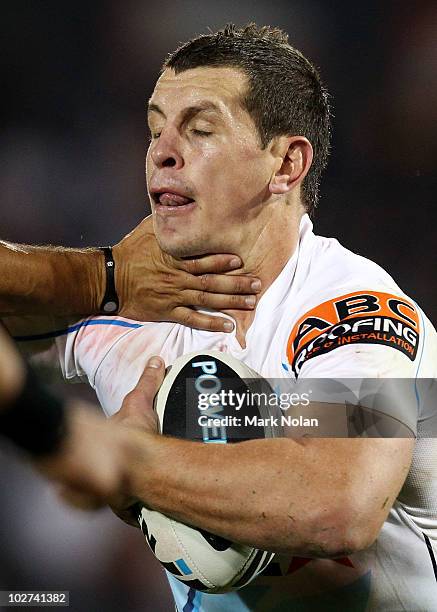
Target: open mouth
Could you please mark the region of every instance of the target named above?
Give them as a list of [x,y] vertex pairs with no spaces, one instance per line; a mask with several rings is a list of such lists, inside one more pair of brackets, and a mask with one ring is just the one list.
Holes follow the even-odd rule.
[[193,203],[194,201],[193,199],[181,194],[164,190],[162,191],[158,191],[151,194],[154,202],[156,206],[171,207],[181,207],[186,206]]

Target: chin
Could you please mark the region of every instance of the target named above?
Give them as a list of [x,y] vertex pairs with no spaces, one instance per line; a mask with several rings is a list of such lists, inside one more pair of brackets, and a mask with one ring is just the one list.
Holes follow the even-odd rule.
[[162,237],[157,236],[157,240],[162,251],[176,258],[181,258],[201,256],[209,252],[203,240],[201,245],[197,241],[177,240],[162,239]]

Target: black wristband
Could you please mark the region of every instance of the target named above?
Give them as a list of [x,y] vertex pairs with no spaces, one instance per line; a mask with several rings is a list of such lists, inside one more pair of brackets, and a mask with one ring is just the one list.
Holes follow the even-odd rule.
[[114,315],[118,312],[119,306],[119,301],[115,285],[115,264],[112,253],[111,247],[100,247],[104,254],[105,259],[106,281],[106,287],[104,296],[100,308],[101,313]]
[[51,454],[57,451],[66,434],[65,410],[63,402],[51,394],[39,380],[31,368],[27,366],[25,383],[20,394],[13,403],[0,412],[0,433],[8,438],[14,443],[34,456],[39,456]]

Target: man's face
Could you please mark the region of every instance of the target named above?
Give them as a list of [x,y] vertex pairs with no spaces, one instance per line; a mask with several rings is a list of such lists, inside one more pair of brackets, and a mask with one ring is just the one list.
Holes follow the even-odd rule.
[[185,71],[177,75],[167,68],[158,81],[149,104],[148,120],[152,138],[146,161],[147,184],[154,220],[155,233],[163,250],[177,257],[192,256],[215,252],[241,253],[245,245],[253,244],[258,230],[256,220],[263,205],[270,196],[268,186],[273,170],[273,159],[268,150],[261,149],[256,128],[250,116],[241,106],[242,96],[247,86],[246,76],[240,71],[232,68],[203,67]]

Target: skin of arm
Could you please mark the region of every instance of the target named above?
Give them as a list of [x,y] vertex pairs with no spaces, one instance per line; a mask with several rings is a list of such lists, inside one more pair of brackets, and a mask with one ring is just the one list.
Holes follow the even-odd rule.
[[162,380],[164,369],[160,359],[156,368],[147,367],[138,387],[128,395],[129,402],[112,420],[131,428],[132,444],[137,446],[137,459],[128,466],[128,495],[112,502],[113,509],[121,518],[128,519],[127,509],[135,500],[141,500],[149,507],[183,522],[205,529],[234,541],[279,553],[311,557],[332,558],[349,554],[366,548],[374,542],[405,479],[410,466],[414,439],[292,439],[288,438],[247,441],[231,445],[209,445],[164,437],[156,434],[156,422],[152,408],[154,395]]
[[8,335],[0,324],[0,410],[7,405],[18,395],[24,380],[25,370],[22,360],[18,352],[14,346]]
[[[85,508],[92,509],[106,505],[110,499],[122,492],[126,478],[125,469],[132,461],[129,431],[116,425],[97,413],[94,407],[80,400],[72,399],[67,402],[64,409],[65,433],[59,447],[55,451],[43,456],[28,456],[35,468],[46,477],[68,487],[72,491],[87,497],[89,504]],[[0,414],[8,409],[21,393],[25,380],[25,366],[22,359],[10,338],[0,326]],[[129,401],[128,397],[124,404],[125,408]],[[26,427],[25,420],[21,426]]]
[[[17,245],[0,241],[0,258],[4,272],[0,286],[0,312],[2,316],[10,316],[31,314],[38,315],[50,313],[54,315],[65,314],[77,315],[96,311],[98,302],[103,297],[104,279],[104,256],[96,249],[67,249],[59,247],[42,247],[26,245]],[[71,287],[70,291],[66,288]]]
[[[120,300],[120,316],[145,321],[173,321],[194,327],[216,331],[231,331],[233,327],[229,319],[203,314],[193,310],[193,306],[222,310],[228,308],[254,309],[256,301],[255,295],[262,287],[255,277],[225,274],[229,272],[237,272],[242,260],[232,255],[214,255],[192,260],[178,260],[162,253],[154,235],[150,216],[113,247],[116,287]],[[60,247],[43,247],[11,244],[0,240],[0,263],[3,271],[0,283],[0,316],[44,315],[77,317],[97,313],[103,297],[106,281],[103,253],[98,249],[71,249]]]

